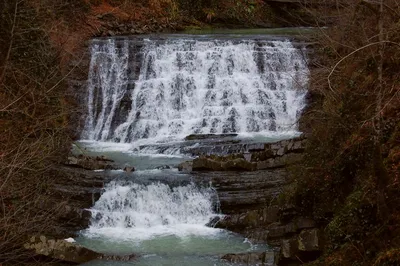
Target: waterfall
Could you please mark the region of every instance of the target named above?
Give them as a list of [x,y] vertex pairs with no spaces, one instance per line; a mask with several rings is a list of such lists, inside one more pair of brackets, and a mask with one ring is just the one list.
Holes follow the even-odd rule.
[[95,234],[108,235],[114,237],[127,237],[144,239],[148,239],[157,236],[168,235],[207,234],[218,231],[217,229],[209,228],[205,226],[211,219],[217,215],[219,202],[215,190],[211,188],[201,188],[193,184],[184,185],[173,187],[163,183],[141,184],[133,183],[129,182],[124,184],[113,182],[105,188],[105,191],[100,198],[91,209],[92,215],[92,222],[87,234]]
[[301,48],[296,48],[289,40],[243,40],[187,38],[179,39],[169,38],[156,40],[145,39],[141,41],[126,39],[94,40],[91,46],[91,61],[89,73],[87,105],[88,114],[82,138],[92,140],[107,141],[127,143],[150,138],[154,141],[179,140],[190,134],[248,133],[273,134],[297,131],[297,119],[303,107],[308,78],[307,63]]

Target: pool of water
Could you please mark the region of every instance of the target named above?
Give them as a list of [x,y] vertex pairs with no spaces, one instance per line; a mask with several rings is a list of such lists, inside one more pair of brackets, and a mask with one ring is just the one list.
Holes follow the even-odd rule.
[[263,252],[269,249],[264,245],[253,245],[242,237],[227,231],[213,228],[197,228],[198,231],[203,230],[203,236],[194,234],[182,237],[174,235],[168,235],[156,237],[145,240],[141,240],[134,237],[128,238],[117,235],[113,238],[101,236],[90,235],[82,236],[77,240],[80,244],[100,252],[108,254],[128,255],[129,254],[138,254],[139,256],[136,260],[127,262],[94,261],[83,265],[91,265],[95,266],[106,265],[172,265],[232,265],[227,262],[220,259],[224,254],[231,253],[256,252],[257,251]]

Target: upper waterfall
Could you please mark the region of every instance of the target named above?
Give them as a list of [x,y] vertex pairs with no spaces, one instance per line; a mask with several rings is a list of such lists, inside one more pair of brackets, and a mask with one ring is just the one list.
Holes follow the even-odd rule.
[[278,133],[291,131],[296,132],[298,115],[304,106],[304,100],[308,78],[307,63],[301,48],[295,48],[289,40],[273,40],[183,39],[172,39],[156,40],[145,39],[140,43],[131,39],[96,40],[92,42],[88,86],[88,114],[83,135],[84,139],[120,142],[131,142],[135,140],[151,138],[158,140],[181,139],[190,134],[227,133]]

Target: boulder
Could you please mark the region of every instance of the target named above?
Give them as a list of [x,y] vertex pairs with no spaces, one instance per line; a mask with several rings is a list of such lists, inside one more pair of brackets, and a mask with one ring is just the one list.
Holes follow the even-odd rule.
[[162,165],[155,168],[156,169],[161,170],[172,169],[172,167],[168,165]]
[[296,259],[297,254],[298,252],[298,248],[296,238],[293,238],[289,239],[283,239],[281,242],[281,251],[280,249],[281,255],[280,253],[281,258],[286,259]]
[[193,168],[193,162],[191,161],[187,161],[180,163],[178,166],[178,170],[180,171],[187,172],[191,172]]
[[192,165],[192,170],[195,171],[221,171],[223,170],[222,163],[218,161],[208,158],[204,157],[194,158]]
[[130,173],[135,171],[135,168],[131,166],[125,166],[123,170],[124,171],[128,173]]
[[38,255],[43,255],[57,260],[74,263],[78,264],[87,262],[101,257],[101,254],[86,248],[74,243],[71,243],[65,240],[60,240],[48,239],[42,235],[38,237],[31,237],[30,242],[25,244],[24,248],[32,250]]
[[[265,243],[268,238],[268,230],[264,229],[273,223],[280,221],[278,215],[279,208],[276,206],[272,206],[268,207],[255,210],[250,210],[243,213],[227,215],[222,218],[216,225],[216,227],[225,229],[239,233],[243,235],[247,238],[254,243]],[[275,246],[279,245],[279,240],[277,240]]]
[[280,252],[277,254],[275,254],[275,265],[299,265],[308,262],[313,261],[319,257],[322,251],[322,238],[320,230],[316,228],[312,229],[304,229],[297,235],[292,236],[294,237],[281,239],[280,244]]
[[69,156],[67,161],[66,164],[67,166],[71,166],[88,170],[112,170],[117,169],[112,163],[115,161],[105,158],[107,157],[102,156],[98,156],[94,157],[82,155],[77,155],[79,156]]
[[206,226],[211,227],[215,227],[217,224],[221,219],[221,217],[220,216],[216,216],[210,219],[210,220],[206,225]]
[[311,252],[314,251],[318,251],[322,250],[322,241],[320,231],[320,230],[315,228],[313,229],[305,229],[300,232],[298,239],[298,249],[301,251]]
[[134,255],[119,256],[113,255],[108,255],[99,253],[79,245],[68,239],[64,240],[56,239],[49,239],[43,235],[38,236],[32,236],[29,242],[24,245],[24,249],[32,250],[38,255],[42,255],[54,259],[75,264],[80,264],[88,262],[95,259],[102,260],[129,261],[134,259],[137,257]]

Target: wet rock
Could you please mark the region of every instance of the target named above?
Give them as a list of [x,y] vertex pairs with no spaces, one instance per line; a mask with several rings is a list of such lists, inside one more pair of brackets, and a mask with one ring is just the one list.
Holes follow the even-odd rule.
[[230,137],[234,137],[238,136],[238,134],[232,133],[226,134],[192,134],[185,137],[185,140],[196,140],[213,139],[218,139]]
[[210,219],[210,220],[206,225],[206,226],[211,227],[215,227],[217,223],[221,220],[221,217],[217,216]]
[[249,252],[251,253],[231,254],[227,254],[222,257],[222,259],[232,263],[251,265],[271,265],[272,258],[273,254],[272,252]]
[[81,168],[89,170],[112,170],[117,169],[112,163],[115,161],[105,158],[107,157],[101,156],[94,157],[82,155],[77,155],[79,156],[69,156],[66,165],[74,167]]
[[156,167],[156,169],[163,170],[168,169],[172,169],[172,167],[168,165],[164,165]]
[[193,162],[191,161],[187,161],[180,163],[178,166],[178,170],[180,171],[187,172],[191,172],[193,168]]
[[124,255],[126,256],[108,255],[102,254],[94,251],[68,240],[54,239],[49,238],[43,235],[38,236],[32,236],[29,241],[30,242],[24,244],[24,248],[29,250],[33,250],[37,255],[42,255],[54,259],[61,261],[66,262],[77,264],[85,263],[96,259],[99,260],[129,261],[131,261],[137,257],[134,255]]
[[126,255],[122,256],[116,255],[102,255],[97,258],[97,259],[101,260],[112,261],[121,261],[125,262],[127,261],[131,261],[137,258],[137,256],[135,255]]
[[135,171],[135,168],[131,166],[125,166],[123,170],[124,171],[128,173],[130,173]]
[[247,152],[243,154],[245,160],[249,162],[251,162],[252,154],[248,152]]
[[[303,158],[302,154],[305,141],[302,137],[288,140],[281,141],[270,144],[251,144],[233,143],[229,144],[225,143],[213,143],[212,147],[205,146],[194,148],[190,148],[191,155],[196,156],[201,155],[193,161],[193,171],[246,171],[265,170],[278,168],[282,168],[300,162]],[[223,153],[226,155],[215,155]]]
[[192,170],[195,171],[221,171],[223,170],[221,162],[208,158],[204,157],[201,157],[194,159],[192,165]]

